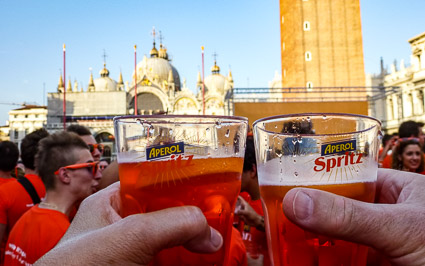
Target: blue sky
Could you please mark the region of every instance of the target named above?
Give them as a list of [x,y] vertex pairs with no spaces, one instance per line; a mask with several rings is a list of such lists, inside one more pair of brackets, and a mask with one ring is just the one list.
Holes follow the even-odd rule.
[[[172,64],[178,69],[181,79],[186,78],[188,87],[194,91],[198,71],[201,67],[201,46],[205,45],[205,73],[209,75],[213,60],[213,52],[218,53],[217,62],[225,76],[231,68],[236,87],[267,87],[276,70],[280,71],[279,0],[185,1],[148,1],[142,0],[116,1],[106,0],[102,1],[86,0],[60,1],[41,0],[35,1],[25,0],[0,0],[0,103],[11,103],[34,102],[46,105],[45,93],[55,91],[62,68],[62,46],[64,42],[67,46],[66,79],[77,80],[86,90],[91,68],[96,79],[103,66],[103,51],[107,54],[106,62],[112,79],[117,80],[121,69],[125,81],[130,79],[134,66],[134,45],[138,45],[138,61],[152,49],[152,27],[161,32],[164,38],[163,42],[172,58]],[[363,43],[366,73],[378,73],[380,56],[384,58],[385,65],[405,59],[406,63],[410,63],[410,47],[407,40],[425,31],[425,0],[361,0]],[[7,112],[19,106],[0,104],[0,125],[4,125],[8,117]]]

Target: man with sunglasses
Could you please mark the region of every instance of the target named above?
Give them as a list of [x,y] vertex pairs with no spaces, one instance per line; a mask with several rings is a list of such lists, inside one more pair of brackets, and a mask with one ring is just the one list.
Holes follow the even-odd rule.
[[93,157],[94,161],[100,161],[104,148],[103,144],[98,144],[97,142],[88,128],[81,125],[73,124],[75,125],[71,125],[65,129],[69,132],[73,132],[80,136],[80,137],[89,147],[91,153]]
[[36,168],[46,188],[46,195],[44,200],[39,204],[33,207],[20,218],[10,233],[8,241],[6,245],[5,260],[6,265],[32,264],[39,258],[56,245],[70,225],[69,217],[77,204],[96,191],[101,174],[98,170],[98,163],[94,161],[86,143],[76,134],[68,132],[60,132],[49,136],[40,141],[39,148],[35,161]]

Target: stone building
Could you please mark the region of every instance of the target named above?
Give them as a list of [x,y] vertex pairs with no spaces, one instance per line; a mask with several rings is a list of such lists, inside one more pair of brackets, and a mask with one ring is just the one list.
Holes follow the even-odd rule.
[[19,147],[22,140],[27,134],[44,127],[46,121],[47,113],[47,106],[29,105],[25,105],[25,103],[22,107],[9,111],[8,132],[9,140],[15,143]]
[[411,120],[425,122],[425,114],[424,110],[425,100],[424,96],[425,90],[425,32],[424,32],[408,40],[411,47],[410,66],[406,66],[403,59],[397,67],[395,63],[391,65],[390,74],[385,75],[383,82],[386,87],[395,86],[399,87],[399,90],[395,93],[386,93],[386,118],[383,125],[387,130],[389,134],[397,131],[400,124],[404,121]]

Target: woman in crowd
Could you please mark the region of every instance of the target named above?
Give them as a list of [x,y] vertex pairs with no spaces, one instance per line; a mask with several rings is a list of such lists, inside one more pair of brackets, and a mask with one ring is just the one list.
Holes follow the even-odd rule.
[[392,167],[394,169],[425,174],[424,167],[424,157],[420,143],[418,138],[402,138],[397,141],[395,150],[393,154]]

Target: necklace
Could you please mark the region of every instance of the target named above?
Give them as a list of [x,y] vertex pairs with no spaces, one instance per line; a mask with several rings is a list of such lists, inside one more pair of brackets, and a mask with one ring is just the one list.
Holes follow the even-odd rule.
[[40,208],[49,209],[58,210],[58,207],[54,204],[52,204],[44,202],[40,202],[39,205]]

